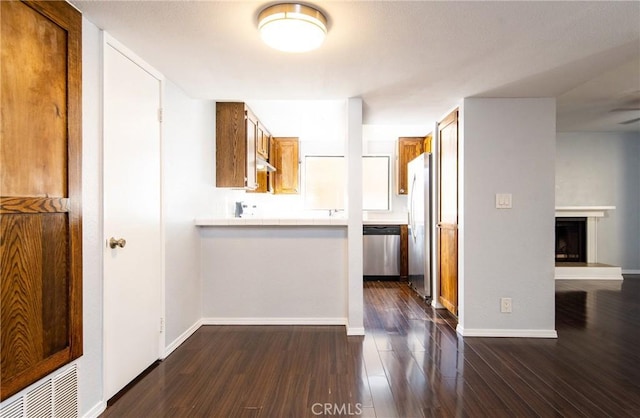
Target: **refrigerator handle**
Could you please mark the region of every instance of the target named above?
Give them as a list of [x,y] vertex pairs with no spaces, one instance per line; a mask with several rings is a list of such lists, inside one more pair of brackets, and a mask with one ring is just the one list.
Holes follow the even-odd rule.
[[414,216],[415,206],[415,190],[417,178],[416,174],[414,173],[411,186],[409,190],[410,190],[410,194],[409,199],[410,199],[409,220],[411,234],[415,242],[417,236],[414,222],[415,214]]

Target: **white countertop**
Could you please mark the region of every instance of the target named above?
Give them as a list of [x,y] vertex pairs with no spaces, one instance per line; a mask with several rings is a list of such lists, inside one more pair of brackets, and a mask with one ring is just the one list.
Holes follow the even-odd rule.
[[368,220],[363,220],[363,225],[406,225],[408,224],[407,219],[399,220],[401,219],[366,219]]
[[325,218],[198,218],[194,221],[196,226],[347,226],[347,218],[333,218],[327,217]]
[[[348,221],[347,218],[339,217],[307,218],[250,218],[199,218],[195,219],[195,225],[200,227],[213,226],[346,226]],[[384,220],[364,220],[362,225],[400,225],[407,224],[406,220],[390,219]]]

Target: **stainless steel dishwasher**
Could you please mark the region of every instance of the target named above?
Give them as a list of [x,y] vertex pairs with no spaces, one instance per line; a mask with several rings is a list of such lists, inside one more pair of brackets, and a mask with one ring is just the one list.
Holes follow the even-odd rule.
[[398,279],[400,274],[400,225],[365,225],[363,228],[363,272],[364,278],[369,280],[376,279]]

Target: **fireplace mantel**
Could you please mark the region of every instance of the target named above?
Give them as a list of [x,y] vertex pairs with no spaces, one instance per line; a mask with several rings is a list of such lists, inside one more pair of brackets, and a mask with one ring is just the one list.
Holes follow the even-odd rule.
[[598,218],[602,218],[606,216],[608,211],[615,210],[616,206],[558,206],[554,209],[556,218],[569,217],[581,217],[587,219],[587,262],[591,266],[579,267],[568,266],[566,267],[556,267],[556,279],[611,279],[618,280],[622,279],[620,267],[611,266],[597,265],[598,261],[597,241],[597,230]]
[[555,208],[555,217],[580,217],[595,218],[604,217],[607,211],[615,210],[616,206],[559,206]]

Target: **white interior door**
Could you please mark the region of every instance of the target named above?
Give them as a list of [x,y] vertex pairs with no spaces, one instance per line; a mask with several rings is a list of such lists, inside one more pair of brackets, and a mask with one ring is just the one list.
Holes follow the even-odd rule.
[[[161,94],[160,79],[141,67],[122,53],[108,41],[105,45],[104,56],[104,230],[105,236],[104,273],[104,348],[105,400],[110,398],[159,358],[162,272],[160,130],[159,114]],[[126,240],[126,244],[111,249],[109,243],[110,238]]]

